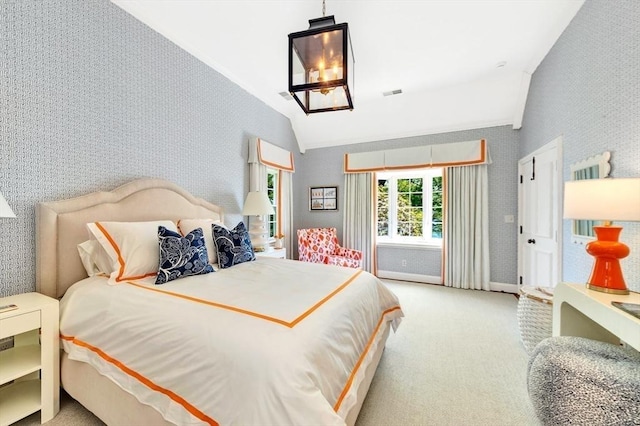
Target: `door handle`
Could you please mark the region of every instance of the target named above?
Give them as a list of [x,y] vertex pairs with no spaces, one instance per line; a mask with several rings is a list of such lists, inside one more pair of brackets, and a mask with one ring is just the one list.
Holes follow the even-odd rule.
[[529,239],[526,241],[530,244],[534,244],[536,243],[535,239]]

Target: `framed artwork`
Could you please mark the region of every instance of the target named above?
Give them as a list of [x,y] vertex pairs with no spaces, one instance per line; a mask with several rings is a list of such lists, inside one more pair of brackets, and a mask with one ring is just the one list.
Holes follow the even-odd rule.
[[309,191],[309,209],[312,211],[328,211],[326,210],[334,211],[338,210],[337,199],[337,186],[330,186],[328,187],[311,187]]

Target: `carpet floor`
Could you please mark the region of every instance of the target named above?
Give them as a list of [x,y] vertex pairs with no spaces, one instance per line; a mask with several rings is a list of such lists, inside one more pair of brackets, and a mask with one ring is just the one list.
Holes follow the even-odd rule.
[[[396,334],[391,334],[381,361],[355,426],[418,426],[437,425],[498,426],[502,425],[539,426],[528,397],[526,387],[526,372],[528,357],[520,341],[516,318],[517,300],[512,294],[454,289],[436,285],[416,284],[385,280],[385,284],[399,296],[405,316]],[[60,412],[47,426],[103,426],[102,422],[63,392]],[[33,426],[41,424],[39,412],[17,422],[15,426]]]
[[527,394],[526,375],[528,356],[520,340],[516,317],[517,299],[513,294],[456,289],[435,285],[401,283],[384,281],[400,299],[405,316],[396,334],[390,335],[380,364],[358,419],[357,426],[401,425],[463,425],[492,426],[505,425],[532,426],[539,425]]

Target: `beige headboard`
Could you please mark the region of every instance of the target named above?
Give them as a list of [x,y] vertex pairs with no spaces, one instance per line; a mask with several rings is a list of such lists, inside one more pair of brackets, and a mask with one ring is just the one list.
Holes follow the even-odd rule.
[[223,212],[221,208],[204,200],[193,196],[173,183],[159,179],[140,179],[121,186],[110,192],[98,192],[71,199],[37,204],[36,212],[36,287],[38,292],[57,298],[61,297],[71,285],[87,276],[78,254],[77,245],[88,239],[87,223],[97,221],[134,221],[177,220],[187,218],[209,218],[223,220]]

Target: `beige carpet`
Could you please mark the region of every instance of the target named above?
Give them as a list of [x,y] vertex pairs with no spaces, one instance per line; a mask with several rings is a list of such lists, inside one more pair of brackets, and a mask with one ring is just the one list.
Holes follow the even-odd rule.
[[493,425],[539,425],[529,401],[526,386],[526,372],[528,357],[519,339],[516,315],[517,299],[511,294],[455,289],[433,285],[385,282],[400,298],[405,317],[397,333],[390,336],[380,364],[356,426],[403,425]]
[[[526,369],[528,358],[519,338],[516,316],[517,300],[513,295],[446,288],[441,286],[385,281],[401,300],[405,316],[397,334],[391,334],[380,365],[357,422],[357,426],[487,425],[496,426],[501,425],[538,426],[526,390]],[[47,426],[101,426],[102,422],[63,393],[60,413]],[[19,426],[34,426],[40,424],[39,412],[15,424]]]

